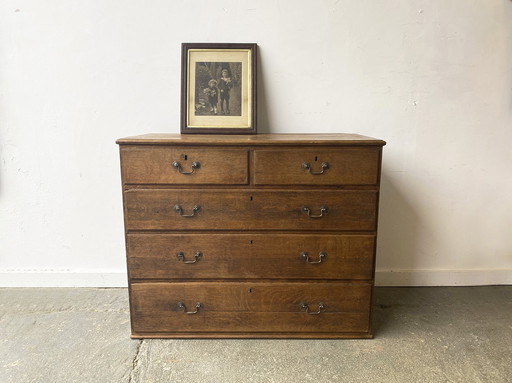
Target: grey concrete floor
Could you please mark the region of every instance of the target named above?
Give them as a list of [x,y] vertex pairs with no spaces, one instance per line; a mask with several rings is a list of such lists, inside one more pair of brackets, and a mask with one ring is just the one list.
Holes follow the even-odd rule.
[[143,383],[170,382],[413,382],[512,382],[512,286],[425,288],[376,288],[373,324],[375,339],[369,340],[130,340],[127,289],[32,289],[0,289],[0,383],[37,382],[46,383],[59,382],[109,382]]

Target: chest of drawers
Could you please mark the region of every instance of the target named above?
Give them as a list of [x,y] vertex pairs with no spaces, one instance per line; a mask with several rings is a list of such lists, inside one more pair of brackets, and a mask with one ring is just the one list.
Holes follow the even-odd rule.
[[353,134],[297,135],[275,134],[243,136],[149,134],[119,139],[123,190],[126,249],[129,285],[132,338],[371,338],[371,304],[374,274],[381,159],[384,141]]

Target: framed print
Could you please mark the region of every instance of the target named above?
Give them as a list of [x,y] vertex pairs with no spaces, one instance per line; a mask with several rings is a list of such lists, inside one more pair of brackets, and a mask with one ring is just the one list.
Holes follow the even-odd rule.
[[256,64],[257,44],[225,43],[182,43],[181,126],[181,134],[197,133],[204,134],[253,134],[257,133],[256,124]]

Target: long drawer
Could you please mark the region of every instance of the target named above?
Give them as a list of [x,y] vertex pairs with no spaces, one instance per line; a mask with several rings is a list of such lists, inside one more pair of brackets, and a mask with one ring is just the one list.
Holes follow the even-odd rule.
[[244,282],[188,282],[186,283],[134,283],[131,287],[132,311],[132,323],[134,332],[138,333],[151,332],[163,332],[171,334],[198,332],[237,333],[287,332],[316,333],[340,333],[369,332],[369,302],[371,291],[371,285],[366,283],[326,283]]
[[193,234],[127,234],[127,260],[131,278],[142,279],[238,279],[242,278],[293,279],[370,279],[373,274],[373,259],[375,240],[373,235],[287,234]]
[[193,189],[129,189],[125,193],[126,230],[256,230],[260,229],[275,230],[376,230],[376,220],[377,192],[372,190],[349,190],[331,191],[319,190],[311,191],[307,190],[295,191],[276,190],[268,191],[257,190]]

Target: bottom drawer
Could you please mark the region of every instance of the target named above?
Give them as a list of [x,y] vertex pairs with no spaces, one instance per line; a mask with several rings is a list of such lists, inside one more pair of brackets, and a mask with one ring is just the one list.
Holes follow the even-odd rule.
[[369,337],[369,328],[371,289],[370,283],[284,282],[177,282],[175,283],[137,283],[131,285],[131,298],[132,328],[134,337],[278,337],[278,334],[287,334],[291,337]]

